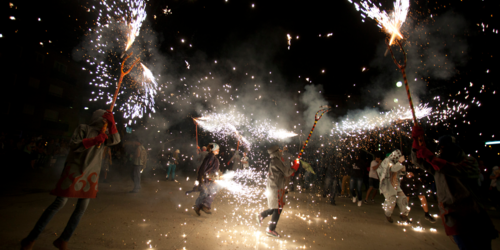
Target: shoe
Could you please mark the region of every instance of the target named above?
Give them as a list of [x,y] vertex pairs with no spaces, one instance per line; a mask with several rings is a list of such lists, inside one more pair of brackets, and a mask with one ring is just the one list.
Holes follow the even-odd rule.
[[30,241],[26,238],[21,241],[21,250],[32,250],[32,249],[34,245],[35,241]]
[[426,213],[425,214],[425,219],[432,223],[435,223],[436,221],[430,214]]
[[59,238],[57,239],[53,242],[53,245],[60,250],[68,250],[68,242],[64,241]]
[[401,218],[403,222],[411,223],[409,220],[408,216],[404,215],[400,215],[400,219]]
[[368,204],[367,200],[363,200],[363,203]]
[[281,237],[276,231],[272,230],[268,230],[270,229],[266,230],[266,235],[277,238]]
[[193,209],[197,215],[200,216],[201,215],[200,212],[200,208],[199,208],[196,206],[195,205]]
[[262,226],[263,220],[262,216],[260,214],[256,214],[256,219],[259,226],[259,227]]
[[392,217],[387,217],[386,215],[386,218],[389,223],[393,223],[393,221]]
[[358,207],[361,207],[362,203],[362,201],[358,201],[357,205],[358,203]]
[[208,207],[204,206],[203,207],[202,205],[201,210],[207,214],[212,214],[212,213]]
[[356,197],[352,197],[352,202],[355,203],[356,203],[357,200]]

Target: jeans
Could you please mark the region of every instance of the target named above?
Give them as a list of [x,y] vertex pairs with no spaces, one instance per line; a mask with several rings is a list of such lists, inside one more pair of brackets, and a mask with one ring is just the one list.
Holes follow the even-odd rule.
[[207,183],[200,187],[200,190],[201,188],[200,194],[195,203],[196,208],[202,208],[200,207],[204,206],[210,209],[216,193],[217,192],[217,188],[216,183],[211,182],[213,183]]
[[261,213],[260,216],[262,216],[263,219],[271,215],[272,215],[271,222],[269,226],[269,230],[274,231],[277,225],[282,209],[268,209]]
[[170,164],[169,166],[168,164],[167,171],[167,176],[172,177],[169,179],[173,180],[175,179],[175,175],[176,165],[174,164]]
[[[339,181],[338,183],[338,178],[334,177],[326,176],[324,184],[324,195],[329,194],[330,194],[330,202],[335,202],[335,197],[337,193],[337,188]],[[333,183],[333,186],[330,185]]]
[[492,248],[491,244],[491,240],[484,236],[472,235],[465,234],[463,235],[454,235],[453,238],[455,242],[460,250],[491,250]]
[[[53,217],[67,202],[69,198],[63,197],[56,197],[55,201],[46,209],[35,225],[35,226],[26,239],[29,241],[33,241],[37,239],[40,234],[44,229]],[[79,223],[89,203],[90,198],[85,198],[83,199],[78,199],[75,209],[70,218],[63,232],[59,238],[64,241],[68,242]]]
[[357,197],[358,201],[361,201],[362,199],[362,192],[361,190],[363,182],[363,178],[360,178],[351,176],[350,183],[350,188],[351,194],[354,198],[356,196],[355,189],[357,193]]
[[138,165],[134,165],[132,169],[131,176],[131,177],[134,182],[134,191],[137,191],[141,189],[141,174],[142,166]]

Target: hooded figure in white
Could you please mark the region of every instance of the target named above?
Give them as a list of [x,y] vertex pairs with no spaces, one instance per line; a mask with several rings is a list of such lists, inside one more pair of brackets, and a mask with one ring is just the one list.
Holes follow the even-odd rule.
[[406,216],[408,215],[409,211],[407,207],[407,200],[405,195],[400,186],[401,177],[405,175],[405,167],[401,164],[405,159],[400,150],[395,150],[382,162],[377,170],[378,175],[380,179],[380,192],[384,195],[385,199],[383,206],[388,221],[392,223],[392,219],[390,218],[394,210],[396,203],[401,211],[401,217],[403,220],[407,220]]

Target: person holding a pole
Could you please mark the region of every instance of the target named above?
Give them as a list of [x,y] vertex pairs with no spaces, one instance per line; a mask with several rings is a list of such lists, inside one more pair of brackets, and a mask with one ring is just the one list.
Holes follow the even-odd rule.
[[[31,250],[35,241],[53,217],[67,202],[69,198],[78,198],[75,209],[66,227],[60,237],[53,242],[53,245],[60,250],[64,250],[68,249],[68,242],[79,223],[89,203],[89,200],[96,197],[98,190],[98,183],[102,162],[102,156],[106,147],[98,147],[98,145],[112,146],[120,143],[120,136],[116,128],[113,114],[104,110],[98,110],[93,113],[90,124],[80,124],[75,130],[70,142],[70,151],[60,178],[51,194],[57,196],[55,200],[43,213],[33,229],[26,238],[21,241],[21,250]],[[108,130],[104,133],[99,133],[106,122],[108,125]]]

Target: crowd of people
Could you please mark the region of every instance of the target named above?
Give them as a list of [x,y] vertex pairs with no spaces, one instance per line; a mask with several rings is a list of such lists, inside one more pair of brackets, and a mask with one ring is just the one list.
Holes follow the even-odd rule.
[[[358,206],[374,203],[376,195],[380,193],[385,198],[382,206],[387,222],[393,223],[392,215],[397,205],[400,212],[399,216],[402,222],[411,223],[408,204],[411,198],[418,198],[426,219],[432,223],[437,221],[430,213],[427,198],[432,197],[437,201],[441,219],[447,235],[462,249],[491,249],[491,240],[498,237],[498,232],[494,227],[485,208],[498,209],[500,186],[497,182],[500,172],[499,167],[493,167],[490,176],[485,178],[476,159],[467,156],[452,136],[443,136],[438,142],[437,155],[426,147],[423,129],[417,126],[413,128],[413,145],[406,156],[397,148],[386,154],[353,148],[347,151],[333,150],[313,146],[309,147],[300,162],[290,147],[273,145],[255,155],[265,155],[266,161],[252,161],[245,151],[241,155],[238,149],[231,151],[233,156],[224,156],[218,143],[211,143],[201,148],[190,159],[196,164],[197,184],[193,190],[200,193],[193,210],[199,216],[201,211],[211,215],[211,206],[218,189],[214,181],[229,170],[238,171],[251,168],[266,175],[266,190],[268,209],[255,216],[260,226],[266,217],[271,216],[271,221],[266,231],[267,236],[281,237],[275,230],[284,206],[284,198],[287,192],[319,192],[335,206],[337,196],[349,199]],[[45,210],[31,232],[21,243],[23,250],[32,249],[35,240],[55,214],[72,198],[78,199],[74,212],[63,232],[53,245],[60,249],[68,249],[68,242],[92,198],[96,198],[98,181],[106,181],[107,173],[114,162],[131,165],[131,178],[134,183],[133,194],[141,190],[141,174],[150,162],[166,170],[165,180],[175,180],[177,167],[183,158],[178,149],[149,156],[140,138],[124,141],[116,128],[112,113],[97,109],[89,124],[80,124],[69,141],[34,137],[29,143],[23,138],[7,142],[4,134],[1,138],[2,153],[16,152],[30,155],[28,165],[33,168],[50,167],[61,159],[64,163],[60,178],[51,194],[56,196],[55,201]],[[100,133],[105,122],[109,124],[106,133]]]

